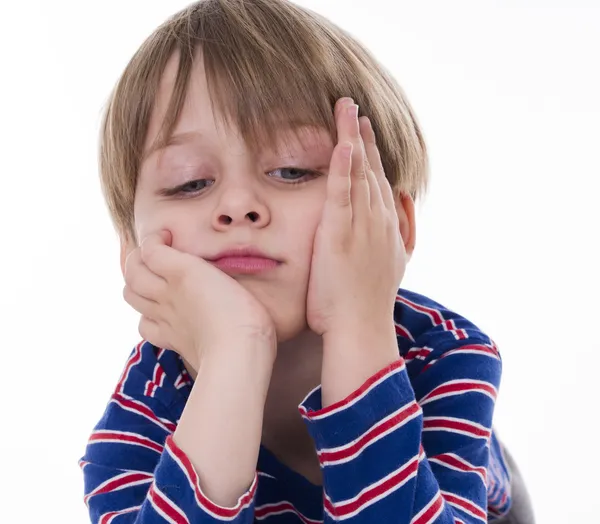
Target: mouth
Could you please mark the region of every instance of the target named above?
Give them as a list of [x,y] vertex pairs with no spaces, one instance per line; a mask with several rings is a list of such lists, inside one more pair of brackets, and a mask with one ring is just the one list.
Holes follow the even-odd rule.
[[259,274],[271,271],[281,265],[281,261],[265,254],[253,247],[241,247],[224,251],[213,257],[207,258],[208,261],[224,272],[233,275],[252,275]]

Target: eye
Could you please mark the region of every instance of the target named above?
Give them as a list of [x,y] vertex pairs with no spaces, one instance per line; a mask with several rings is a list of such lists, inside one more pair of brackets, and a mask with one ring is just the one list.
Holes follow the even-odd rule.
[[161,191],[164,196],[179,196],[183,198],[187,197],[192,196],[201,192],[208,187],[214,183],[214,180],[206,179],[196,179],[198,180],[193,180],[179,186]]
[[321,174],[315,171],[293,167],[286,167],[282,168],[278,168],[268,173],[268,177],[277,178],[286,183],[294,183],[303,182],[320,175]]

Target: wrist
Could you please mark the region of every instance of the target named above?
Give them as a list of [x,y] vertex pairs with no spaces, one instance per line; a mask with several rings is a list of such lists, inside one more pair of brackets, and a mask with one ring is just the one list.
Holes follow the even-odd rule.
[[390,365],[400,358],[393,321],[377,324],[362,322],[348,322],[345,329],[337,329],[329,331],[323,338],[323,361],[321,381],[322,385],[322,406],[326,407],[345,398],[356,390],[367,380],[376,373]]
[[276,339],[269,336],[249,336],[241,338],[237,337],[224,338],[214,342],[202,353],[200,369],[220,369],[225,370],[238,380],[244,381],[246,377],[255,380],[263,380],[269,384],[276,354]]
[[333,323],[331,327],[323,335],[324,351],[328,351],[327,347],[333,351],[340,349],[346,353],[353,350],[357,350],[361,353],[369,352],[369,348],[392,348],[397,354],[397,344],[395,327],[393,316],[376,317],[371,320],[360,317],[347,316],[343,322]]
[[253,328],[236,329],[229,333],[216,336],[205,342],[196,348],[196,354],[200,360],[204,360],[208,358],[216,357],[220,359],[237,358],[243,358],[249,355],[265,360],[272,358],[274,360],[277,346],[275,330],[270,328]]

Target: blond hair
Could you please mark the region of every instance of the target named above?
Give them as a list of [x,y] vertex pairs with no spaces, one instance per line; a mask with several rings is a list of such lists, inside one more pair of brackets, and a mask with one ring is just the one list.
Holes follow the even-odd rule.
[[344,96],[351,96],[373,123],[386,175],[396,191],[409,194],[416,200],[426,188],[428,176],[427,153],[422,134],[413,112],[402,90],[393,78],[358,41],[323,17],[286,0],[199,0],[166,21],[145,41],[126,67],[109,100],[102,124],[99,163],[102,188],[114,226],[119,234],[135,239],[134,214],[134,197],[150,119],[162,76],[168,61],[176,52],[179,56],[177,76],[159,139],[164,142],[170,137],[179,117],[186,95],[193,64],[198,52],[202,52],[211,102],[226,123],[235,125],[249,146],[257,147],[273,141],[280,125],[312,125],[326,128],[335,140],[336,133],[332,110],[336,100]]

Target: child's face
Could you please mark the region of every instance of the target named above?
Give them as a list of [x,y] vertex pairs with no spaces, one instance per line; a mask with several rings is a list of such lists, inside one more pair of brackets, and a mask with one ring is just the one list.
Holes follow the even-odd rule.
[[[289,340],[306,329],[306,300],[314,237],[321,217],[326,195],[326,177],[334,145],[326,130],[304,129],[300,138],[281,129],[281,142],[256,152],[250,150],[236,131],[217,124],[212,110],[201,55],[196,61],[184,105],[170,145],[147,156],[141,167],[134,204],[135,228],[139,241],[152,232],[167,228],[173,235],[173,248],[203,258],[210,258],[225,250],[250,246],[281,262],[276,269],[253,275],[231,274],[264,305],[274,320],[279,342]],[[154,142],[163,120],[175,78],[178,62],[175,56],[169,63],[164,73],[146,139],[146,151]],[[411,197],[401,196],[396,204],[407,255],[411,255],[415,241],[414,205]],[[136,246],[124,242],[122,246],[122,266],[127,253]],[[323,174],[316,176],[296,170],[308,170]]]
[[[253,246],[270,256],[283,262],[274,270],[255,275],[232,275],[262,302],[274,319],[279,341],[291,339],[306,328],[306,297],[314,236],[321,217],[326,191],[326,177],[298,173],[288,167],[317,171],[326,174],[334,146],[328,132],[315,130],[302,135],[302,143],[289,134],[288,140],[253,154],[235,131],[222,126],[217,127],[211,108],[203,66],[200,58],[195,67],[181,116],[172,136],[185,135],[181,140],[147,157],[141,167],[134,207],[136,232],[140,241],[150,233],[165,228],[172,232],[174,248],[206,259],[226,249],[241,246]],[[157,135],[170,95],[175,76],[177,60],[173,58],[165,71],[145,144],[149,147]],[[164,191],[187,184],[186,194],[173,195]]]

